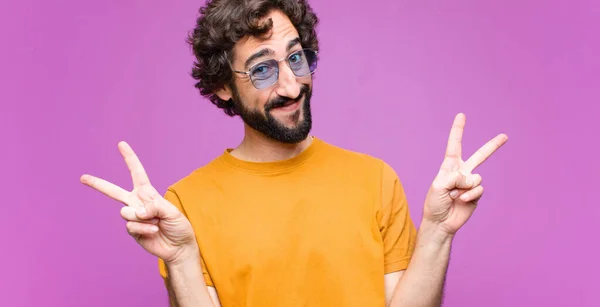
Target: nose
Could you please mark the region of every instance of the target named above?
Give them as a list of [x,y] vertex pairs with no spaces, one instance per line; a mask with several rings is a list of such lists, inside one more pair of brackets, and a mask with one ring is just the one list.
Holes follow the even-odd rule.
[[300,93],[300,87],[297,82],[296,77],[290,67],[283,61],[279,63],[279,75],[278,84],[276,88],[276,92],[279,96],[291,98],[292,99],[297,98]]

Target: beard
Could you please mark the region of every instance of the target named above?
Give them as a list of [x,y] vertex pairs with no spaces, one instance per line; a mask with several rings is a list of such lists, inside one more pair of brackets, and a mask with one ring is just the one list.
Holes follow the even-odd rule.
[[[257,110],[248,109],[244,104],[235,87],[232,87],[232,99],[236,112],[248,126],[269,138],[282,143],[291,144],[299,143],[307,138],[312,128],[312,122],[310,104],[310,100],[312,95],[312,91],[308,86],[303,84],[301,87],[299,96],[293,99],[279,96],[267,102],[264,108],[264,114]],[[276,119],[271,113],[272,109],[283,106],[292,101],[299,101],[304,98],[301,106],[295,113],[291,115],[294,123],[294,127],[287,127]]]

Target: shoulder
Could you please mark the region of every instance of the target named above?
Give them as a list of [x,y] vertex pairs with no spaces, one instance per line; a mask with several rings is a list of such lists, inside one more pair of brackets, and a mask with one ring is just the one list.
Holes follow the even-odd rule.
[[406,201],[403,186],[395,169],[387,162],[381,158],[367,153],[346,149],[335,145],[327,144],[328,149],[323,152],[329,152],[329,164],[338,164],[337,168],[330,170],[341,173],[339,176],[342,181],[353,183],[354,187],[366,190],[377,194],[376,199],[377,218],[380,222],[385,220],[386,214],[405,206]]
[[384,181],[394,180],[397,178],[397,174],[393,167],[390,164],[379,157],[359,151],[347,149],[337,145],[322,141],[324,150],[322,151],[326,153],[326,158],[329,163],[334,163],[344,165],[344,167],[356,172],[366,172],[378,176]]
[[214,184],[214,174],[224,169],[221,167],[222,162],[218,156],[206,164],[195,169],[188,174],[168,186],[167,191],[168,192],[176,194],[180,197],[185,194],[194,193],[200,189]]

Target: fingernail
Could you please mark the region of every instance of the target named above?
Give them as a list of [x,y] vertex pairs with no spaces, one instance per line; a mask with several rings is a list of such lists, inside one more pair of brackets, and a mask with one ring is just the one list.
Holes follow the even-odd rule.
[[458,194],[458,191],[456,190],[452,190],[450,193],[450,197],[452,198],[456,198]]
[[157,226],[153,226],[152,228],[151,226],[151,232],[155,233],[159,231],[157,230],[159,230]]
[[137,213],[139,216],[143,216],[142,217],[146,215],[146,209],[144,208],[139,208],[137,209]]

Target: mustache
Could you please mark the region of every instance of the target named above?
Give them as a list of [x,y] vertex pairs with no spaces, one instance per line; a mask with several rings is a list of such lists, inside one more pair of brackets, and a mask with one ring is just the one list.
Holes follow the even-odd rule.
[[274,108],[282,107],[283,106],[292,101],[297,102],[303,98],[308,93],[309,89],[310,88],[306,85],[302,85],[299,95],[295,98],[291,99],[287,97],[285,97],[279,96],[268,102],[265,106],[265,110],[268,111]]

